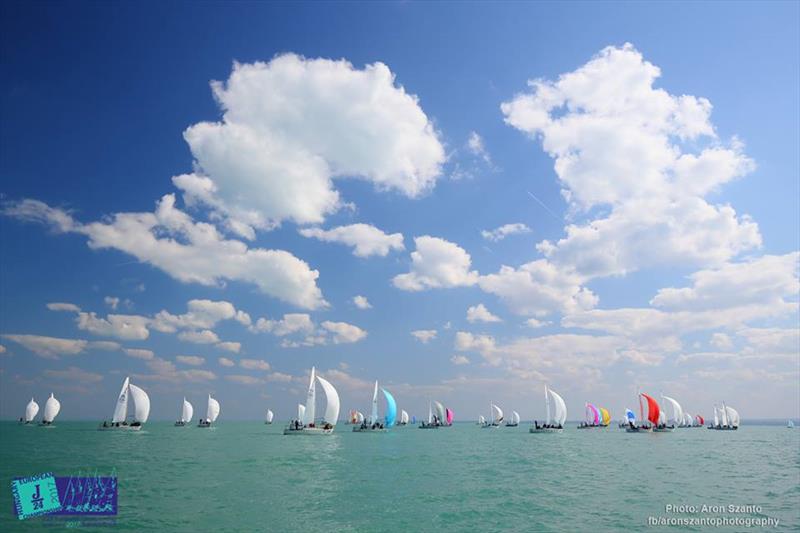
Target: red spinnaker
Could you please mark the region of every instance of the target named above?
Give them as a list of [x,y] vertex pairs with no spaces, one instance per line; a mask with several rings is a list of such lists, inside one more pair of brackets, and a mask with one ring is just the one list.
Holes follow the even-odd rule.
[[704,425],[704,418],[702,416],[698,415],[696,415],[697,420],[698,418],[699,423],[701,426]]
[[660,410],[659,406],[655,399],[650,396],[646,394],[642,393],[641,396],[645,398],[647,402],[648,406],[648,419],[652,424],[657,425],[659,420]]

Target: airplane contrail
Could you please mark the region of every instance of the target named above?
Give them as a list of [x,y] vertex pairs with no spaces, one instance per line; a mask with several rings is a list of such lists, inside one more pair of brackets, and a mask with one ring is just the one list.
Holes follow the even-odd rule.
[[526,191],[528,194],[530,196],[538,203],[550,214],[558,220],[560,221],[563,219],[556,214],[545,204],[537,197],[531,192],[530,191]]

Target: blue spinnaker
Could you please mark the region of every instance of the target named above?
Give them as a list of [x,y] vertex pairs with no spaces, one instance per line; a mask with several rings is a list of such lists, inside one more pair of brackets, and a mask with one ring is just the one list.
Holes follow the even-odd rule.
[[627,420],[631,422],[635,422],[636,418],[635,415],[633,411],[629,409],[626,409],[626,416]]
[[385,397],[387,403],[387,407],[386,411],[385,420],[386,427],[390,427],[394,426],[396,420],[397,410],[396,403],[393,397],[387,390],[382,388],[382,391]]

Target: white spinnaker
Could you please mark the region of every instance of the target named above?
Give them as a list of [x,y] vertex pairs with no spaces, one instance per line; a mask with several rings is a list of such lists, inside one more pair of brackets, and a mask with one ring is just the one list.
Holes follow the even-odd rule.
[[128,393],[129,387],[129,377],[126,377],[119,395],[112,420],[113,423],[117,423],[125,421],[127,414]]
[[444,405],[437,401],[435,401],[436,414],[439,420],[439,423],[442,424],[446,423],[446,417]]
[[545,386],[545,390],[546,412],[546,424],[549,425],[550,423],[551,418],[550,403],[550,398],[548,392],[548,388],[549,387]]
[[371,416],[370,422],[374,424],[378,421],[378,381],[376,380],[375,384],[373,397],[372,401]]
[[220,413],[220,403],[209,394],[208,398],[207,417],[207,421],[213,422],[217,419]]
[[408,413],[404,410],[401,410],[401,415],[400,417],[401,423],[407,424],[409,421],[409,417]]
[[303,419],[303,424],[308,425],[314,423],[315,415],[316,389],[316,383],[315,376],[316,378],[315,367],[312,367],[309,386]]
[[53,421],[60,411],[61,406],[59,401],[54,397],[52,392],[46,403],[44,410],[43,421],[48,422],[53,422]]
[[494,419],[495,422],[499,422],[503,420],[503,411],[497,405],[493,404],[492,403],[492,407]]
[[673,411],[673,419],[676,425],[682,424],[683,416],[683,411],[679,403],[674,399],[670,397],[662,395],[662,398],[667,401],[672,405]]
[[738,411],[731,407],[727,406],[725,407],[728,423],[732,427],[738,427],[740,423],[740,419]]
[[563,426],[566,420],[567,416],[567,411],[565,403],[562,397],[551,389],[548,389],[548,391],[552,397],[555,405],[555,410],[554,423]]
[[486,421],[484,416],[483,415],[479,415],[478,423],[479,422],[481,424],[485,424]]
[[39,412],[39,406],[37,402],[32,398],[26,406],[25,415],[25,422],[31,422]]
[[274,417],[274,414],[269,408],[266,413],[266,421],[268,422],[272,422]]
[[520,420],[520,416],[518,412],[514,411],[512,411],[512,416],[511,421],[512,423],[519,424]]
[[181,421],[185,423],[189,423],[193,416],[193,407],[190,402],[188,402],[184,397],[182,408]]
[[338,394],[335,388],[326,380],[318,376],[317,379],[321,384],[326,396],[327,403],[325,413],[324,421],[334,426],[337,424],[340,407],[340,402]]
[[693,416],[687,412],[684,412],[684,416],[683,425],[687,427],[693,425]]
[[716,405],[715,405],[713,409],[714,409],[714,426],[718,426],[719,424],[718,411]]
[[360,411],[357,411],[356,414],[356,419],[357,423],[361,423],[364,422],[365,417],[364,416]]
[[301,422],[303,422],[304,421],[305,407],[303,404],[298,404],[298,416],[297,420]]
[[135,405],[134,420],[140,423],[145,423],[149,417],[150,407],[150,401],[148,396],[144,390],[133,384],[129,384],[130,393]]

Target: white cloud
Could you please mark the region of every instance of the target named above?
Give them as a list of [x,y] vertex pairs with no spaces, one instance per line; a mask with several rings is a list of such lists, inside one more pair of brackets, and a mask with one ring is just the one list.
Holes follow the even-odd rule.
[[277,372],[273,372],[266,377],[266,381],[275,382],[289,383],[293,380],[292,376],[288,374]]
[[124,340],[146,340],[149,336],[149,331],[147,327],[151,320],[146,317],[135,315],[123,315],[109,314],[105,319],[99,317],[93,312],[79,312],[76,321],[78,328],[99,336],[108,336],[118,338]]
[[354,305],[358,308],[363,310],[373,308],[366,297],[361,295],[356,295],[358,296],[354,296],[352,300]]
[[530,318],[525,321],[525,324],[529,327],[534,328],[538,328],[543,327],[550,324],[549,322],[543,321],[538,320],[534,318]]
[[[744,251],[760,247],[761,239],[757,225],[747,216],[739,217],[729,205],[710,205],[703,197],[714,189],[753,170],[755,164],[742,153],[742,144],[735,140],[726,145],[717,140],[710,118],[711,106],[707,99],[673,95],[652,86],[661,72],[629,44],[620,48],[608,47],[579,69],[562,75],[556,81],[536,80],[529,83],[531,90],[501,105],[507,124],[542,140],[544,150],[555,160],[555,169],[573,213],[586,213],[596,218],[566,227],[566,236],[555,243],[544,241],[537,246],[548,260],[585,278],[619,275],[650,266],[691,265],[703,267],[721,264]],[[700,146],[699,154],[685,151]]]
[[744,328],[736,332],[738,336],[743,337],[749,345],[745,353],[763,354],[767,353],[791,355],[796,362],[800,356],[800,329],[794,327],[792,328]]
[[112,310],[116,310],[121,300],[117,297],[106,296],[105,298],[104,296],[104,303],[109,306]]
[[89,346],[89,342],[85,340],[75,339],[67,339],[36,335],[18,334],[3,334],[2,337],[18,344],[29,350],[39,356],[48,359],[58,359],[60,355],[75,355],[84,352]]
[[48,303],[46,306],[49,310],[54,311],[80,312],[80,308],[76,305],[71,303],[65,303],[56,302],[52,303]]
[[177,361],[184,364],[194,366],[199,366],[204,364],[206,360],[202,357],[198,356],[179,355],[175,357]]
[[239,353],[241,347],[241,343],[237,342],[232,342],[229,341],[225,342],[221,342],[216,345],[216,348],[233,353]]
[[155,315],[152,322],[152,328],[162,332],[174,332],[180,329],[207,329],[214,328],[220,321],[229,320],[235,320],[246,326],[250,326],[251,320],[248,314],[240,310],[237,311],[232,303],[225,301],[200,300],[196,299],[187,302],[187,313],[175,316],[164,309]]
[[499,296],[513,312],[523,315],[543,316],[555,312],[572,312],[583,309],[591,309],[597,302],[597,298],[592,291],[581,285],[582,279],[578,276],[545,260],[536,260],[516,268],[503,265],[498,273],[479,277],[479,285],[483,291]]
[[96,383],[103,380],[103,376],[97,373],[89,372],[77,367],[71,366],[64,370],[45,369],[43,372],[46,377],[53,378],[66,382],[92,383]]
[[266,63],[236,64],[226,83],[211,83],[215,98],[223,110],[222,122],[194,124],[183,133],[195,159],[196,174],[176,177],[175,184],[184,190],[189,202],[208,204],[222,215],[236,220],[239,234],[248,234],[247,227],[268,228],[288,219],[300,224],[322,222],[326,215],[336,211],[343,204],[331,180],[338,177],[359,178],[372,182],[379,190],[395,190],[413,199],[433,188],[445,159],[444,149],[432,124],[419,106],[417,98],[396,85],[393,73],[383,63],[373,63],[360,71],[344,60],[307,59],[286,53]]
[[146,360],[153,359],[155,355],[152,350],[144,349],[140,349],[126,348],[124,350],[125,354],[131,357],[142,359]]
[[305,333],[309,333],[313,331],[315,327],[310,315],[302,313],[292,313],[288,314],[284,314],[282,319],[278,320],[272,320],[264,318],[259,318],[251,330],[258,332],[268,332],[278,336],[284,336],[300,332]]
[[509,223],[492,230],[482,230],[481,234],[484,239],[494,242],[502,241],[506,237],[510,235],[530,233],[531,229],[526,225],[522,223]]
[[462,355],[453,355],[450,359],[451,363],[458,366],[462,365],[466,365],[470,363],[469,359],[466,356]]
[[437,337],[437,330],[433,330],[416,330],[409,333],[418,340],[424,344],[426,344]]
[[329,242],[341,243],[353,247],[353,254],[358,257],[366,258],[374,255],[385,257],[390,251],[395,250],[399,251],[404,250],[403,237],[402,233],[387,234],[374,226],[367,224],[360,223],[345,226],[341,226],[327,230],[316,227],[299,229],[299,233],[303,236]]
[[224,379],[243,385],[256,385],[260,384],[264,382],[264,380],[256,377],[245,375],[226,375]]
[[426,235],[414,238],[416,250],[411,253],[411,267],[409,273],[401,274],[394,277],[393,282],[397,288],[408,291],[419,291],[432,288],[447,288],[474,285],[478,279],[477,271],[470,271],[471,263],[471,257],[465,250],[456,244],[443,239]]
[[471,131],[466,144],[467,149],[474,155],[480,157],[485,162],[490,165],[492,164],[491,158],[486,148],[482,137],[476,131]]
[[493,314],[481,303],[476,306],[472,306],[467,309],[467,319],[470,323],[479,322],[485,322],[489,323],[494,322],[502,322],[502,320],[497,316]]
[[333,334],[333,344],[354,343],[359,341],[367,336],[367,332],[364,330],[354,325],[343,322],[325,321],[321,323],[322,328]]
[[173,383],[192,382],[203,382],[213,380],[217,378],[216,374],[210,371],[201,369],[196,369],[178,370],[173,362],[159,358],[155,358],[146,362],[146,366],[154,373],[150,374],[138,374],[134,376],[138,379],[169,382]]
[[178,334],[178,339],[188,342],[199,344],[214,344],[219,343],[219,338],[215,332],[208,330],[202,330],[200,331],[183,331]]
[[230,367],[235,366],[235,362],[232,360],[228,358],[224,357],[220,357],[219,359],[218,357],[218,362],[221,366]]
[[460,331],[456,333],[455,342],[455,349],[459,351],[477,351],[483,353],[490,353],[494,351],[495,347],[495,341],[494,337],[487,335],[477,335],[467,332]]
[[253,370],[270,370],[271,367],[269,363],[263,360],[249,359],[243,359],[239,361],[239,366],[246,369]]
[[5,346],[1,344],[0,345],[0,354],[3,354],[7,352],[7,350]]
[[733,343],[731,339],[728,335],[724,333],[717,332],[713,333],[709,341],[709,344],[714,347],[721,350],[729,350],[733,348]]
[[225,239],[212,224],[194,221],[190,216],[175,207],[175,195],[168,194],[163,196],[157,203],[155,212],[118,213],[101,221],[85,224],[74,221],[66,211],[52,208],[41,202],[29,199],[5,204],[3,214],[22,220],[45,223],[58,231],[79,233],[88,236],[88,246],[93,249],[115,249],[129,254],[141,261],[155,266],[179,281],[217,287],[227,281],[237,281],[254,284],[265,294],[302,308],[317,309],[328,306],[315,282],[320,274],[303,261],[286,251],[250,248],[240,241]]

